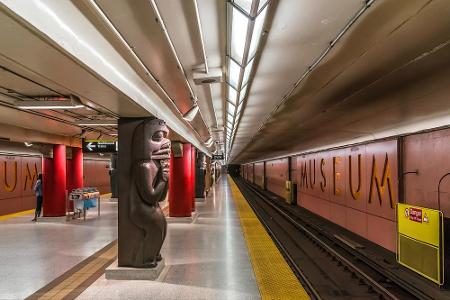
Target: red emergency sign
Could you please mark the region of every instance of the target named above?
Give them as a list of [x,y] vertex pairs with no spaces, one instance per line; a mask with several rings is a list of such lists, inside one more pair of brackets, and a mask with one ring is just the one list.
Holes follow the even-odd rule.
[[418,222],[422,223],[422,210],[420,209],[414,208],[410,208],[409,211],[409,219],[412,221]]

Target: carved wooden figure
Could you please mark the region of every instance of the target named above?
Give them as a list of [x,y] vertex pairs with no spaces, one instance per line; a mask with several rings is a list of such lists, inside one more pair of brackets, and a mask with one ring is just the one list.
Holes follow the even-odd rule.
[[168,190],[170,150],[170,141],[167,137],[169,131],[164,121],[156,118],[151,118],[143,121],[135,128],[132,139],[131,162],[132,163],[130,176],[131,180],[129,198],[129,218],[134,225],[140,229],[140,237],[137,238],[138,243],[129,246],[132,256],[131,266],[136,267],[152,268],[156,266],[158,261],[162,259],[160,252],[162,246],[166,235],[167,225],[164,215],[158,203],[164,200]]

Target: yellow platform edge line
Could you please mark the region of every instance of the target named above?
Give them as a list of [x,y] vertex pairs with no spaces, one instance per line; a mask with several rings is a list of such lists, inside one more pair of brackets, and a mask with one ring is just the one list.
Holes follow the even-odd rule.
[[32,214],[34,214],[35,210],[36,209],[30,209],[32,210],[28,210],[14,213],[0,216],[0,221],[3,221],[18,217],[27,215]]
[[239,217],[242,230],[259,290],[262,299],[311,299],[289,266],[262,224],[230,176],[228,176],[233,198]]

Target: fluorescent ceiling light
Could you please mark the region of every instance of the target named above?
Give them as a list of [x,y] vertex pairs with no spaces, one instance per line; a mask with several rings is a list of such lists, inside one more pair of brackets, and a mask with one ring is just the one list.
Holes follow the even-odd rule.
[[237,103],[237,91],[230,85],[228,85],[228,100],[234,104],[235,106]]
[[79,120],[75,121],[75,124],[79,126],[117,126],[117,120]]
[[240,102],[239,106],[241,106],[243,100],[244,100],[246,93],[248,85],[247,85],[243,88],[242,89],[240,93],[239,100],[239,104]]
[[188,121],[191,122],[195,117],[199,110],[199,106],[197,104],[193,104],[195,105],[187,112],[183,115],[183,118]]
[[248,29],[249,19],[236,8],[232,7],[231,26],[231,55],[239,64],[243,65],[243,59],[246,41],[247,33]]
[[234,120],[234,116],[233,116],[229,114],[227,116],[227,121],[232,123]]
[[241,112],[241,110],[243,106],[243,102],[241,102],[237,108],[237,112],[236,115],[239,115]]
[[236,63],[231,59],[229,59],[229,68],[228,72],[229,82],[233,87],[237,89],[239,85],[239,81],[242,68]]
[[232,127],[234,125],[230,122],[227,122],[228,127]]
[[227,110],[230,114],[234,115],[235,113],[236,108],[235,105],[231,104],[233,103],[228,102],[228,106]]
[[206,140],[205,144],[209,144],[213,142],[213,138],[211,137],[209,137],[207,141]]
[[254,61],[254,59],[249,62],[249,63],[245,68],[242,83],[242,85],[247,85],[252,69]]
[[253,1],[254,0],[234,0],[233,2],[236,4],[245,11],[249,14],[250,14]]
[[71,109],[80,108],[84,107],[84,105],[75,101],[69,100],[59,100],[41,101],[35,100],[37,101],[31,100],[33,101],[24,101],[20,100],[22,101],[16,101],[15,103],[15,107],[23,109],[31,109],[35,110],[42,109]]
[[248,58],[253,58],[256,52],[258,46],[262,31],[266,15],[268,9],[267,5],[262,12],[258,15],[255,22],[252,36],[249,51]]

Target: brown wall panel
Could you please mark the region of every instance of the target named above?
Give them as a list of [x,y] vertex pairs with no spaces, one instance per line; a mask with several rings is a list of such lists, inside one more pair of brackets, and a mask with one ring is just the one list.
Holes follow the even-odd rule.
[[[411,174],[405,175],[404,179],[405,189],[405,202],[420,206],[438,209],[438,198],[437,193],[439,180],[442,176],[450,171],[450,129],[437,131],[409,136],[405,137],[404,148],[404,172],[419,170],[419,175]],[[450,176],[442,180],[441,189],[441,209],[447,217],[450,215]]]
[[[298,204],[330,220],[371,240],[390,250],[395,252],[395,243],[392,243],[392,239],[395,235],[395,208],[398,197],[398,187],[397,140],[392,140],[353,147],[298,156],[297,161]],[[378,234],[377,225],[386,230]],[[372,216],[369,221],[368,215]]]
[[[397,141],[393,139],[393,141],[369,144],[366,147],[366,167],[366,177],[370,180],[366,181],[367,194],[367,212],[394,221],[395,221],[395,210],[398,199],[398,172]],[[377,179],[381,187],[378,190],[376,184]],[[385,182],[384,187],[383,186],[383,181]]]
[[368,225],[367,220],[368,218],[366,213],[362,211],[348,207],[346,212],[347,214],[346,221],[346,225],[345,227],[349,230],[361,236],[366,237],[368,236]]
[[264,188],[263,184],[264,170],[264,162],[257,162],[259,163],[255,163],[255,167],[254,171],[255,175],[255,182],[253,182],[259,186],[259,187]]
[[367,214],[367,222],[368,226],[367,239],[372,241],[394,252],[396,248],[396,222],[380,217],[369,214]]
[[254,164],[249,164],[248,167],[248,180],[253,183],[254,183]]
[[42,167],[42,157],[11,155],[0,155],[0,215],[2,215],[33,209],[35,206],[35,200],[33,188],[37,178],[37,174],[41,173]]
[[97,187],[101,193],[110,193],[109,165],[109,161],[97,160],[86,160],[86,158],[83,162],[84,187]]
[[267,189],[272,192],[284,198],[286,197],[285,192],[285,183],[288,179],[288,158],[281,158],[283,159],[271,160],[266,162],[266,171]]
[[348,174],[348,195],[346,205],[355,209],[356,210],[365,212],[367,209],[367,201],[362,200],[367,198],[367,189],[368,185],[362,183],[366,183],[370,178],[370,174],[362,170],[367,170],[366,147],[364,146],[355,146],[357,147],[348,148],[346,152],[346,174]]
[[330,207],[329,220],[345,228],[346,228],[347,224],[346,220],[347,216],[347,211],[348,207],[338,204],[331,202],[329,204]]

